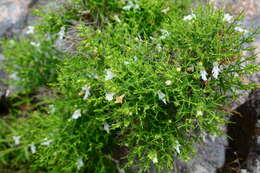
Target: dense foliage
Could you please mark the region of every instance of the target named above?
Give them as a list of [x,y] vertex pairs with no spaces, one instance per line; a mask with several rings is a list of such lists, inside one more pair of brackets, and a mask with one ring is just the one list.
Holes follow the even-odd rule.
[[[43,170],[43,172],[95,172],[99,173],[116,172],[147,172],[153,164],[158,172],[162,171],[169,172],[173,169],[174,158],[189,160],[194,153],[194,144],[201,141],[204,133],[221,135],[221,124],[226,123],[226,107],[230,106],[230,101],[238,98],[237,90],[252,89],[255,84],[248,84],[246,77],[259,69],[259,64],[251,63],[257,55],[251,54],[247,57],[245,53],[255,49],[244,45],[253,41],[253,37],[259,31],[247,30],[239,23],[240,17],[234,17],[213,8],[209,5],[199,6],[189,12],[189,1],[153,0],[124,1],[112,0],[74,0],[64,4],[63,9],[47,12],[36,11],[42,16],[41,23],[31,28],[27,36],[15,40],[3,41],[3,50],[6,58],[5,69],[10,73],[16,75],[9,80],[17,94],[25,94],[11,112],[9,118],[1,120],[0,145],[1,163],[21,168],[30,166],[34,170]],[[38,92],[46,96],[36,97]],[[44,87],[44,92],[38,89]],[[33,98],[25,101],[26,97]]]

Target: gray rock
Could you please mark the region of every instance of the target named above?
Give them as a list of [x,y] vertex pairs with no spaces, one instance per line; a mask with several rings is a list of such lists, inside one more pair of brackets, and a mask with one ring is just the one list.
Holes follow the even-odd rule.
[[7,33],[19,33],[20,30],[24,27],[28,13],[29,6],[37,0],[1,0],[0,3],[0,12],[1,10],[0,19],[0,36],[1,36]]
[[[0,96],[1,98],[1,93],[3,93],[3,91],[6,87],[7,86],[3,83],[6,83],[3,81],[7,79],[7,77],[6,73],[2,70],[0,68]],[[0,64],[2,64],[2,62],[4,59],[3,55],[0,54]]]
[[195,158],[190,161],[186,163],[182,161],[177,161],[175,165],[176,165],[177,171],[176,169],[176,173],[214,173],[218,170],[217,169],[222,167],[225,161],[225,148],[227,145],[227,139],[225,136],[219,137],[211,136],[207,135],[204,139],[204,143],[201,144],[197,144],[197,149],[198,153],[195,157]]

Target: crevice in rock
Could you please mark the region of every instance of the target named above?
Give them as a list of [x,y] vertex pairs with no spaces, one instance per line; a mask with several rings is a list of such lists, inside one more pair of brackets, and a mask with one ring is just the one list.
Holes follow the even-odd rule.
[[250,99],[245,103],[237,108],[236,111],[240,114],[235,114],[230,118],[231,123],[227,125],[227,134],[229,138],[228,141],[228,145],[226,149],[225,159],[225,163],[223,167],[218,170],[217,173],[241,173],[243,169],[248,171],[248,168],[252,166],[248,161],[256,149],[257,143],[256,139],[258,135],[257,133],[258,129],[257,124],[257,120],[259,119],[257,111],[259,105],[258,100],[257,94],[260,91],[253,91],[251,94]]
[[8,114],[9,110],[9,107],[8,100],[5,94],[3,94],[2,96],[0,92],[0,117]]

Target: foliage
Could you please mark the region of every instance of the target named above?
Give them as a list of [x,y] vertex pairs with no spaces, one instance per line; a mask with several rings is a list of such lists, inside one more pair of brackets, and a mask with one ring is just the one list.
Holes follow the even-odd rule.
[[62,53],[55,48],[53,40],[50,38],[45,39],[45,36],[35,36],[32,38],[26,38],[22,37],[18,40],[3,40],[2,42],[3,54],[6,59],[3,65],[6,72],[9,72],[10,76],[9,84],[16,86],[16,90],[25,93],[30,93],[38,87],[44,86],[48,86],[48,84],[56,81],[57,76],[56,71],[56,67],[61,61]]
[[[259,64],[249,63],[255,59],[256,55],[244,56],[245,52],[249,52],[255,49],[244,45],[253,41],[255,35],[258,31],[246,30],[239,23],[240,17],[232,17],[209,6],[198,6],[189,16],[187,11],[188,1],[176,2],[168,0],[113,1],[93,0],[85,1],[73,0],[61,10],[62,16],[54,13],[43,15],[42,24],[38,25],[38,36],[44,38],[43,30],[51,34],[52,42],[41,42],[42,50],[36,54],[41,57],[41,61],[36,60],[34,53],[40,50],[29,45],[32,38],[10,44],[10,41],[4,42],[4,50],[10,59],[6,64],[7,70],[12,73],[17,72],[24,80],[18,80],[20,86],[24,88],[36,88],[44,84],[51,83],[51,90],[57,93],[42,101],[42,106],[27,112],[28,118],[15,118],[10,124],[12,130],[8,130],[0,134],[3,139],[0,146],[3,150],[0,154],[5,156],[6,161],[18,165],[28,160],[30,167],[36,169],[40,168],[48,172],[115,172],[132,171],[147,172],[153,164],[158,172],[163,171],[170,172],[173,168],[174,158],[189,160],[195,152],[194,144],[201,141],[204,133],[221,135],[221,127],[225,122],[226,108],[230,105],[230,101],[238,98],[237,90],[251,89],[256,85],[247,83],[246,77],[259,69]],[[78,37],[75,47],[76,51],[72,53],[64,53],[57,51],[54,45],[55,39],[64,38],[59,36],[64,28],[68,31],[73,29]],[[12,136],[20,136],[21,141],[18,146],[14,146]],[[35,145],[37,152],[33,154],[29,152],[31,143]],[[68,23],[71,19],[79,21],[76,23]],[[53,76],[49,75],[52,70],[56,71]],[[52,56],[43,56],[48,52]],[[58,57],[63,56],[62,62]],[[14,48],[18,51],[10,51]],[[70,34],[64,37],[69,38]],[[13,150],[18,152],[14,154]]]

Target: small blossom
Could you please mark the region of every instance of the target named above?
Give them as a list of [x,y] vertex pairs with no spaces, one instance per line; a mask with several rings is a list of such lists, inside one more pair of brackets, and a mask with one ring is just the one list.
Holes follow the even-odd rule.
[[175,148],[176,151],[179,155],[180,153],[180,148],[181,146],[178,141],[177,142],[174,148]]
[[251,173],[245,169],[241,169],[240,172],[243,173]]
[[82,88],[82,89],[85,93],[83,100],[86,100],[90,95],[90,87],[89,86],[85,86],[83,87]]
[[153,157],[155,158],[152,158],[152,162],[155,164],[159,162],[158,161],[157,157]]
[[180,72],[181,70],[181,68],[176,68],[177,72]]
[[128,4],[122,8],[124,9],[122,10],[126,10],[127,11],[133,9],[139,9],[140,8],[138,4],[134,4],[132,1],[128,1]]
[[63,26],[62,25],[61,29],[58,34],[58,40],[62,40],[65,34],[65,27]]
[[191,15],[186,16],[182,19],[185,21],[189,21],[197,17],[196,16],[195,14],[191,14]]
[[160,53],[162,49],[161,45],[158,44],[156,47],[156,48]]
[[10,91],[11,90],[7,89],[5,95],[5,97],[9,97],[10,93]]
[[161,10],[161,12],[166,14],[170,9],[168,6],[166,9]]
[[56,110],[54,106],[55,105],[49,105],[49,109],[48,113],[50,114],[55,112]]
[[197,115],[200,116],[204,115],[203,114],[203,112],[199,110],[198,112],[197,110]]
[[151,159],[154,164],[158,163],[157,154],[156,152],[152,152],[148,154],[148,158]]
[[30,149],[33,155],[34,154],[36,153],[36,148],[35,144],[30,144]]
[[248,34],[249,32],[249,31],[243,28],[239,27],[235,27],[234,30],[238,32],[245,33],[243,34]]
[[106,100],[111,101],[112,101],[115,94],[116,93],[107,93],[105,97]]
[[125,173],[125,170],[122,168],[118,170],[118,173]]
[[133,57],[134,61],[137,61],[138,60],[137,56],[135,56]]
[[121,21],[118,15],[114,15],[114,20],[119,23],[121,22]]
[[200,71],[200,73],[202,80],[207,81],[207,72],[205,70],[201,70],[203,71]]
[[172,81],[170,80],[168,80],[164,83],[169,86],[170,85],[172,84]]
[[104,130],[108,133],[110,133],[110,126],[106,121],[104,124]]
[[213,68],[212,73],[214,78],[217,79],[220,71],[218,64],[219,66],[218,62],[214,62],[213,64]]
[[213,142],[215,142],[217,138],[217,136],[215,135],[209,135],[210,140]]
[[14,136],[12,137],[15,143],[15,145],[19,145],[20,144],[20,140],[21,136]]
[[98,80],[99,78],[98,74],[95,74],[93,75],[94,79]]
[[41,46],[40,45],[40,43],[34,42],[30,42],[31,45],[37,47]]
[[125,61],[124,64],[126,65],[131,64],[127,61]]
[[159,99],[163,101],[164,104],[167,104],[165,97],[166,96],[160,89],[157,94],[158,94]]
[[233,20],[233,16],[231,16],[231,15],[227,13],[227,14],[224,15],[224,21],[231,23]]
[[125,6],[124,5],[123,10],[129,11],[127,10],[130,10],[132,7],[132,5],[129,4]]
[[159,37],[162,39],[163,39],[167,38],[170,34],[167,30],[163,29],[160,30],[162,34],[163,35]]
[[82,158],[78,158],[80,159],[77,159],[77,169],[80,170],[84,165],[83,159]]
[[46,138],[43,140],[45,141],[40,144],[44,146],[48,146],[54,141],[52,140],[48,140],[48,138]]
[[79,119],[77,118],[81,117],[81,111],[82,110],[78,109],[73,113],[72,118],[73,119]]
[[117,76],[113,73],[112,72],[110,69],[107,69],[106,72],[105,80],[108,81],[106,80],[110,80],[115,77]]
[[34,26],[28,26],[26,33],[27,34],[34,34],[34,30],[35,30]]

